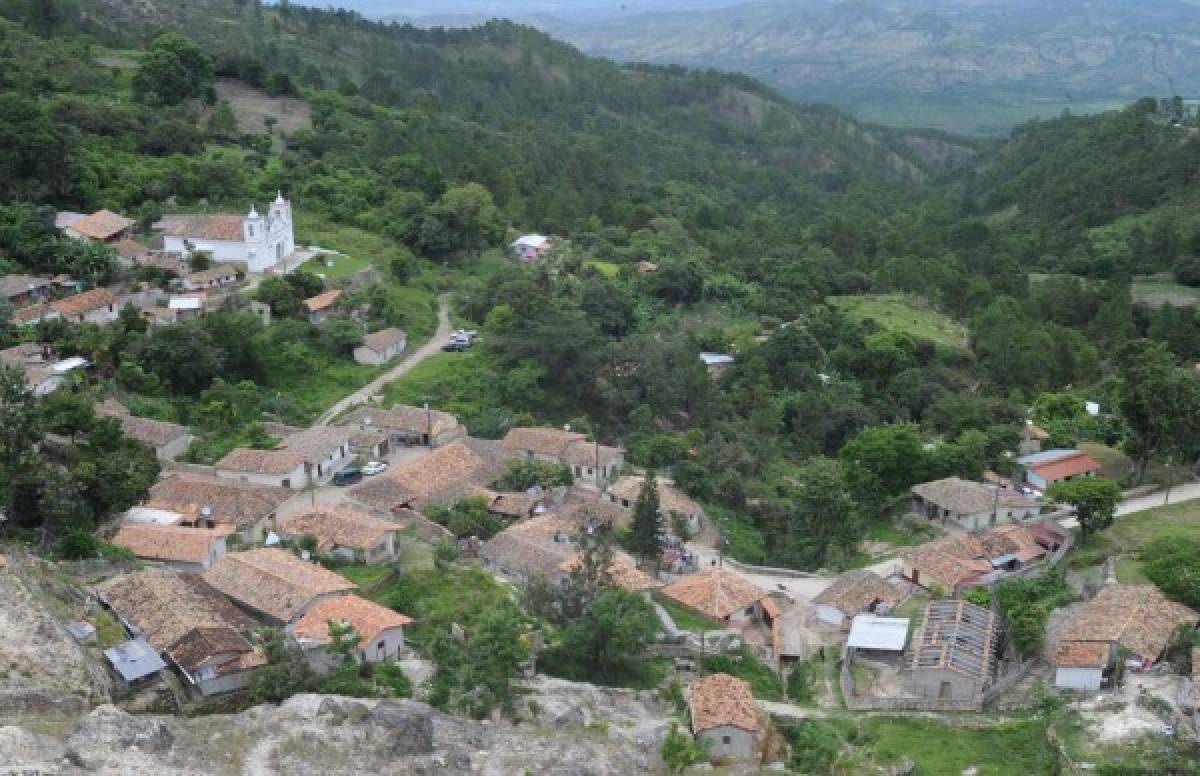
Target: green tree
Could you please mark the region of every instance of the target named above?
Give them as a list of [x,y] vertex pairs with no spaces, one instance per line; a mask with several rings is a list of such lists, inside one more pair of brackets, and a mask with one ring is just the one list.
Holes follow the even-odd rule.
[[787,559],[788,565],[798,568],[817,568],[844,564],[857,548],[863,534],[863,526],[855,503],[847,486],[841,464],[837,461],[825,458],[813,458],[800,467],[794,478],[795,484],[786,489],[791,522],[784,539],[786,546],[779,554]]
[[1200,608],[1200,540],[1188,535],[1168,535],[1156,539],[1141,549],[1139,556],[1144,573],[1165,595],[1192,608]]
[[1119,408],[1132,435],[1128,450],[1137,463],[1137,481],[1142,481],[1150,458],[1164,455],[1180,460],[1193,460],[1200,441],[1200,378],[1192,371],[1179,368],[1174,357],[1163,343],[1142,340],[1129,343],[1118,352],[1117,359],[1120,379],[1118,395]]
[[646,474],[634,506],[631,530],[628,541],[628,547],[631,552],[645,562],[659,563],[664,547],[665,542],[656,477],[652,471]]
[[185,100],[207,94],[212,86],[214,75],[214,60],[194,42],[176,32],[166,32],[156,38],[143,56],[141,66],[132,81],[134,93],[142,100],[153,105],[175,105]]
[[47,37],[53,34],[64,21],[63,13],[56,0],[28,0],[28,4],[25,19],[26,26],[39,35]]
[[845,470],[846,481],[855,499],[871,510],[878,511],[892,498],[899,495],[912,485],[925,479],[927,454],[924,448],[919,428],[911,424],[900,424],[892,426],[867,428],[852,438],[844,446],[840,454]]
[[654,639],[660,626],[652,606],[639,594],[608,588],[585,608],[582,618],[575,619],[563,631],[560,643],[546,654],[543,665],[547,671],[572,679],[610,686],[639,686],[647,679],[647,662],[644,650]]
[[1076,508],[1081,535],[1081,543],[1086,543],[1091,536],[1112,524],[1117,506],[1121,498],[1121,489],[1117,483],[1109,479],[1098,477],[1087,477],[1053,483],[1047,490],[1048,497],[1055,501],[1071,504]]
[[677,722],[672,722],[671,726],[660,747],[660,755],[669,772],[673,774],[681,774],[689,767],[702,763],[708,759],[711,746],[711,741],[705,737],[695,742],[692,736],[680,730]]
[[450,187],[429,210],[423,220],[418,233],[417,246],[431,257],[443,260],[462,254],[476,254],[485,248],[496,244],[502,236],[502,214],[496,206],[489,191],[477,182]]

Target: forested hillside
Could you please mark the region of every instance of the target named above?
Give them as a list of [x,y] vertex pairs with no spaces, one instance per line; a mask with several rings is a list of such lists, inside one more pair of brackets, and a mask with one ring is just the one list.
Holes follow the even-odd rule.
[[[387,280],[347,295],[373,328],[397,324],[428,337],[433,295],[450,291],[459,317],[479,327],[482,346],[468,354],[449,354],[387,389],[388,397],[457,412],[476,436],[498,437],[520,423],[567,423],[629,448],[631,463],[668,472],[720,520],[740,558],[808,568],[855,565],[864,536],[896,537],[887,519],[909,485],[927,478],[1011,470],[1010,451],[1032,404],[1064,445],[1088,440],[1162,454],[1119,417],[1085,418],[1084,397],[1114,408],[1144,346],[1122,349],[1145,334],[1168,344],[1146,358],[1200,359],[1200,323],[1192,310],[1137,305],[1131,275],[1163,269],[1185,277],[1199,247],[1187,203],[1197,143],[1165,106],[1143,102],[1122,113],[1028,125],[1004,142],[980,145],[937,134],[888,132],[860,124],[831,109],[795,106],[750,79],[674,68],[626,67],[592,59],[531,29],[500,22],[461,32],[378,25],[344,12],[265,7],[251,2],[125,3],[118,0],[0,0],[0,246],[5,272],[72,273],[94,286],[121,275],[110,259],[53,232],[51,210],[109,208],[149,223],[171,210],[244,209],[285,190],[313,233],[355,238]],[[208,461],[235,444],[264,444],[263,418],[305,423],[374,373],[345,360],[359,332],[300,320],[296,308],[324,284],[299,272],[255,292],[281,320],[265,328],[233,311],[150,332],[130,318],[108,328],[60,323],[2,331],[6,341],[48,341],[103,367],[91,392],[126,391],[140,413],[181,421],[202,432],[189,457]],[[530,267],[503,260],[495,251],[520,232],[538,230],[566,238],[555,259]],[[252,125],[231,99],[284,100],[312,120]],[[733,353],[737,363],[714,380],[698,361],[701,350]]]
[[[793,106],[750,79],[666,68],[630,68],[592,59],[529,28],[502,23],[461,31],[425,30],[367,22],[354,14],[293,7],[277,11],[231,0],[146,5],[115,0],[86,0],[61,23],[114,45],[140,45],[164,28],[182,29],[217,56],[219,72],[243,76],[284,72],[297,88],[331,90],[316,102],[317,127],[290,139],[297,152],[371,170],[359,179],[343,208],[359,217],[382,204],[389,181],[379,162],[406,151],[435,162],[437,177],[476,180],[489,188],[510,220],[559,231],[593,215],[606,224],[634,224],[668,208],[692,227],[744,227],[747,203],[815,215],[832,207],[828,193],[866,187],[876,203],[886,197],[879,186],[923,179],[931,168],[900,137],[866,128],[829,109]],[[405,207],[394,202],[383,221]]]

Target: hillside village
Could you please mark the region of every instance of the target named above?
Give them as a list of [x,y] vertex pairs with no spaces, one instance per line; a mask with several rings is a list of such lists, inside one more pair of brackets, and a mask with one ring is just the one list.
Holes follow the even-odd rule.
[[1161,304],[1138,291],[1163,286],[1185,301],[1200,284],[1200,229],[1190,177],[1200,153],[1174,100],[1149,98],[1107,115],[1030,124],[993,144],[863,125],[828,108],[795,105],[743,77],[596,61],[531,29],[500,21],[470,30],[426,30],[289,4],[0,1],[0,363],[0,749],[0,771],[39,773],[941,773],[1193,772],[1200,767],[1200,306]]
[[[1100,697],[1136,703],[1147,690],[1164,701],[1131,722],[1187,738],[1198,736],[1196,677],[1174,673],[1167,653],[1200,623],[1200,612],[1168,600],[1154,586],[1117,583],[1111,574],[1044,619],[1036,652],[1022,646],[994,591],[1009,582],[1060,574],[1079,535],[1073,506],[1057,506],[1045,494],[1052,484],[1097,476],[1101,465],[1077,449],[1040,449],[1048,434],[1030,422],[1020,445],[1017,477],[950,478],[913,485],[908,520],[931,538],[859,570],[811,573],[749,565],[724,555],[721,525],[669,479],[628,465],[625,450],[566,428],[517,427],[498,440],[476,438],[458,417],[433,407],[382,406],[377,395],[309,428],[272,426],[280,441],[270,449],[234,448],[210,466],[180,462],[192,438],[186,427],[134,416],[113,397],[95,406],[97,416],[114,418],[124,433],[153,449],[163,471],[146,496],[104,533],[127,559],[67,568],[71,597],[50,628],[70,635],[93,672],[106,672],[96,691],[131,709],[184,713],[209,703],[236,708],[252,695],[273,663],[292,653],[319,677],[353,667],[398,666],[421,698],[436,671],[425,648],[414,649],[404,638],[414,616],[371,599],[415,557],[436,555],[458,568],[479,567],[520,600],[535,590],[609,586],[650,602],[654,635],[632,659],[666,659],[679,685],[696,751],[718,763],[754,765],[780,756],[774,728],[821,710],[916,712],[983,712],[1029,708],[1049,691],[1084,709]],[[85,359],[56,361],[48,347],[33,344],[5,350],[5,363],[22,370],[32,395],[44,397],[90,371]],[[804,701],[798,705],[756,693],[755,680],[699,668],[719,657],[743,676],[751,663]],[[13,547],[6,563],[11,584],[52,567]],[[622,548],[651,508],[656,552],[646,554]],[[544,636],[530,623],[525,674],[532,677]],[[254,274],[238,263],[226,293],[237,294]],[[466,527],[454,523],[454,513],[474,510],[486,520]],[[33,693],[21,700],[33,709],[52,701]],[[382,578],[347,572],[377,568]],[[59,301],[36,301],[55,311]]]

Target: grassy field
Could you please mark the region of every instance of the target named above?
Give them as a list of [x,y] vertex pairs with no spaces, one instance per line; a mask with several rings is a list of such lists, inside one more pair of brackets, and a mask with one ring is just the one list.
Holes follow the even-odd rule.
[[1076,567],[1088,567],[1101,563],[1107,556],[1122,555],[1117,566],[1118,578],[1123,582],[1137,583],[1146,581],[1136,554],[1140,548],[1159,537],[1183,535],[1200,538],[1200,501],[1192,501],[1145,511],[1118,518],[1113,525],[1092,538],[1087,545],[1079,548],[1072,553],[1071,564]]
[[1057,774],[1057,760],[1050,748],[1040,723],[1030,720],[980,730],[952,728],[924,720],[905,718],[878,717],[863,720],[861,730],[868,742],[873,761],[896,765],[906,757],[916,763],[916,773],[957,774],[974,767],[978,776],[1006,776],[1012,774]]
[[613,278],[617,276],[619,272],[619,266],[615,263],[597,260],[589,260],[584,262],[584,266],[594,268],[603,275],[608,278]]
[[717,625],[711,621],[670,599],[660,596],[655,599],[671,617],[678,629],[697,633],[718,629]]
[[385,238],[355,227],[332,223],[311,212],[296,208],[295,212],[297,243],[304,245],[317,245],[322,248],[339,251],[343,255],[329,257],[333,267],[324,266],[315,261],[307,266],[309,270],[331,280],[344,277],[372,265],[375,259],[398,249],[393,243]]
[[927,340],[946,347],[965,349],[967,345],[967,333],[965,327],[931,308],[928,304],[915,296],[897,295],[877,295],[832,297],[827,301],[851,317],[860,320],[873,320],[882,328],[907,334],[913,338]]
[[350,565],[338,569],[338,573],[356,585],[361,589],[368,588],[382,580],[392,571],[392,567],[385,565]]
[[1122,482],[1128,478],[1132,471],[1133,466],[1131,460],[1121,451],[1098,443],[1086,442],[1081,442],[1078,446],[1080,450],[1100,464],[1102,468],[1100,474],[1101,476]]
[[495,384],[489,377],[492,373],[486,357],[479,348],[460,353],[439,353],[427,359],[398,380],[388,384],[383,391],[384,405],[389,406],[396,404],[419,405],[426,400],[440,410],[462,415],[472,415],[491,403],[487,398],[495,395]]
[[1193,288],[1176,283],[1170,275],[1160,274],[1159,275],[1135,277],[1132,284],[1132,297],[1135,304],[1141,304],[1152,307],[1157,307],[1167,304],[1179,307],[1190,307],[1200,304],[1200,288]]

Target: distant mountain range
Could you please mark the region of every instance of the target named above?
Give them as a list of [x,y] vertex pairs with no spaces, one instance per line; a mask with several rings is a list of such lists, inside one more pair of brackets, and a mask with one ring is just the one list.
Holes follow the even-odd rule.
[[1188,0],[766,0],[715,10],[641,14],[608,22],[579,24],[566,19],[538,22],[543,28],[591,53],[616,59],[720,68],[748,73],[803,101],[828,101],[869,118],[898,124],[935,126],[962,131],[995,131],[1034,114],[1056,114],[1065,108],[1084,111],[1127,102],[1145,95],[1200,96],[1200,2]]
[[[619,60],[718,68],[753,75],[797,100],[829,102],[871,120],[903,126],[928,126],[970,133],[996,133],[1033,116],[1057,115],[1063,111],[1090,112],[1122,105],[1144,95],[1200,97],[1200,0],[766,0],[737,5],[728,0],[525,0],[450,0],[439,4],[405,3],[403,16],[390,16],[420,25],[471,26],[499,14],[538,27],[593,54]],[[367,14],[396,5],[385,0],[344,0]]]

